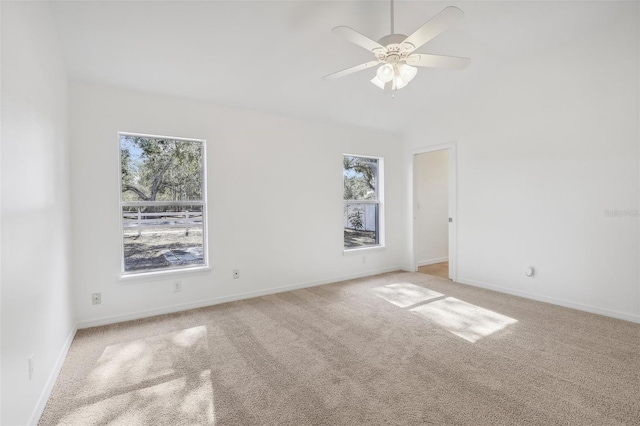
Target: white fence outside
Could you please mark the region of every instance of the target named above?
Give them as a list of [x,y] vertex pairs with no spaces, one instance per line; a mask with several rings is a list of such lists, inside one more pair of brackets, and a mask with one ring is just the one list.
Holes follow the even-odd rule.
[[137,212],[123,212],[123,230],[136,229],[139,236],[143,229],[158,228],[184,228],[187,236],[191,228],[202,228],[203,224],[202,217],[202,212],[191,212],[187,211],[173,212],[142,212],[139,208]]
[[363,228],[360,230],[367,231],[376,231],[376,223],[377,205],[373,204],[347,204],[345,207],[343,217],[343,225],[345,229],[354,229],[354,227],[350,221],[348,215],[352,213],[357,209],[360,209],[362,213],[362,222]]

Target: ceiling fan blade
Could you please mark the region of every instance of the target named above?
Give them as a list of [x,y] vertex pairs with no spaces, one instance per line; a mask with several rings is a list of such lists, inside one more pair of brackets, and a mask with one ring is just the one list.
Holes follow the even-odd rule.
[[407,57],[406,63],[413,66],[437,68],[456,69],[464,69],[470,62],[469,58],[458,57],[438,55],[415,53]]
[[436,15],[403,41],[402,48],[405,51],[412,51],[420,47],[443,32],[453,24],[464,16],[464,12],[458,8],[453,6],[449,6]]
[[349,27],[345,26],[339,26],[332,29],[332,32],[337,35],[340,36],[353,43],[364,48],[369,51],[375,53],[381,50],[384,51],[385,47],[373,40],[369,38]]
[[371,61],[366,63],[365,63],[345,69],[322,77],[323,79],[332,80],[354,73],[360,71],[373,67],[379,64],[379,61]]

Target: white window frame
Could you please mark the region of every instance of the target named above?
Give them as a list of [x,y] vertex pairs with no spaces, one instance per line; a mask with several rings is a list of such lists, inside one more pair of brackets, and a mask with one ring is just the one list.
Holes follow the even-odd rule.
[[[343,215],[345,206],[356,204],[378,204],[378,219],[377,228],[378,244],[356,247],[352,247],[348,248],[344,246],[344,235],[343,238],[343,255],[352,254],[364,251],[376,250],[385,248],[385,238],[384,187],[384,157],[345,153],[341,156],[343,161],[345,156],[372,159],[378,160],[378,173],[376,185],[377,200],[344,200],[344,165],[342,168],[342,187],[343,209]],[[341,221],[344,223],[344,216]]]
[[[120,249],[120,255],[121,271],[120,276],[122,279],[151,277],[160,275],[198,272],[210,270],[208,251],[208,233],[207,168],[206,141],[204,139],[169,136],[129,132],[118,132],[117,137],[118,159],[118,182]],[[151,203],[143,201],[125,202],[122,198],[122,194],[121,145],[120,144],[121,136],[129,136],[162,139],[167,139],[179,141],[202,143],[202,200],[198,201],[170,201],[166,202],[162,201],[152,203],[154,205],[160,206],[165,205],[202,205],[203,260],[204,264],[192,265],[188,265],[154,269],[147,269],[131,271],[125,271],[124,246],[124,230],[123,207],[139,205],[148,205]]]

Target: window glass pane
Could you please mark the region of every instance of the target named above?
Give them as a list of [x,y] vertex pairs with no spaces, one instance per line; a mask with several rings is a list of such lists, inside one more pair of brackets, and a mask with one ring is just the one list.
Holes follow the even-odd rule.
[[121,210],[123,229],[123,273],[145,272],[164,269],[177,269],[194,266],[206,266],[206,206],[204,202],[204,141],[144,135],[120,134],[119,141],[121,164]]
[[344,248],[351,248],[375,245],[379,244],[378,225],[378,204],[363,204],[353,203],[351,204],[345,204],[343,221],[344,227]]
[[167,269],[195,265],[204,265],[203,205],[191,205],[189,206],[159,206],[123,207],[124,271],[133,271]]
[[378,170],[378,159],[372,158],[367,158],[352,156],[344,156],[343,161],[344,200],[377,200]]
[[150,201],[203,200],[202,190],[202,143],[198,141],[191,141],[128,135],[122,134],[120,138],[121,162],[121,193],[122,201]]

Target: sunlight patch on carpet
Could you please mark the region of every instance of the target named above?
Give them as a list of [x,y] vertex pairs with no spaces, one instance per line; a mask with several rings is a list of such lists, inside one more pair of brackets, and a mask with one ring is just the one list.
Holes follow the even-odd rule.
[[457,299],[452,297],[447,298],[416,307],[409,310],[416,314],[441,326],[450,332],[470,342],[474,343],[481,339],[497,332],[509,326],[518,322],[517,320]]
[[61,419],[58,425],[86,425],[90,424],[133,425],[171,424],[170,418],[175,418],[176,424],[214,425],[214,418],[210,370],[205,370],[200,373],[199,377],[182,377],[172,380],[162,382],[156,385],[121,393],[116,393],[92,403],[82,405]]
[[206,327],[200,326],[148,338],[107,346],[93,369],[86,377],[73,402],[76,408],[61,418],[60,425],[88,424],[169,424],[173,423],[212,425],[215,421],[214,415],[213,390],[210,374],[210,354],[208,348]]
[[423,287],[408,283],[396,283],[394,284],[386,285],[381,287],[373,288],[371,291],[377,296],[395,305],[403,308],[444,296],[443,294],[433,291]]

